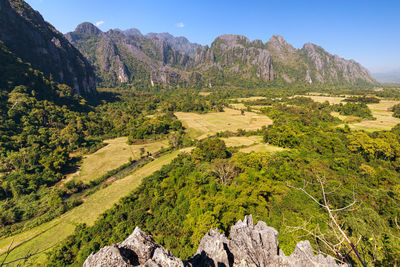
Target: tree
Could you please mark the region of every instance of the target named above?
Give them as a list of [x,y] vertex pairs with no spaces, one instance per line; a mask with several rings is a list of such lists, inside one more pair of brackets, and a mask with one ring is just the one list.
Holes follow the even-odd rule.
[[[339,217],[338,213],[344,211],[348,210],[357,203],[353,192],[353,202],[346,206],[339,208],[333,208],[328,199],[328,195],[335,191],[328,192],[325,188],[325,180],[317,176],[317,180],[320,186],[322,200],[318,200],[318,198],[308,191],[306,189],[308,183],[304,181],[304,187],[295,187],[288,184],[286,185],[290,188],[301,191],[307,195],[310,199],[324,209],[328,216],[329,220],[327,223],[337,242],[334,242],[326,237],[321,231],[318,225],[313,231],[307,229],[306,225],[298,227],[290,227],[294,230],[302,230],[313,236],[318,241],[322,242],[332,253],[338,257],[338,260],[351,264],[349,257],[351,252],[353,252],[360,263],[365,267],[368,266],[361,254],[357,246],[358,242],[354,243],[349,236],[343,229],[339,221]],[[358,240],[361,240],[361,235]]]
[[213,165],[213,172],[216,176],[221,182],[222,183],[226,185],[230,183],[230,182],[238,173],[238,171],[235,166],[234,163],[229,160],[225,159],[215,159]]
[[202,160],[210,162],[214,159],[218,158],[222,159],[230,157],[230,154],[228,150],[224,141],[220,139],[216,138],[209,138],[199,142],[198,146],[194,149],[193,154],[193,159],[202,161]]

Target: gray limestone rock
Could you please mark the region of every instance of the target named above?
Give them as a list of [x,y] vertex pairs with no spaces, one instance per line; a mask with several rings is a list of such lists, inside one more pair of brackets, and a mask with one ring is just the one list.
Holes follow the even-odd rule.
[[235,225],[231,227],[230,240],[216,229],[211,229],[202,239],[195,255],[187,261],[183,261],[175,257],[172,253],[155,243],[151,237],[137,227],[132,234],[124,241],[118,244],[108,247],[103,248],[95,254],[93,253],[87,258],[83,266],[88,267],[93,266],[97,267],[104,266],[135,266],[158,267],[192,267],[196,266],[215,267],[262,267],[266,266],[299,267],[317,266],[332,267],[342,266],[336,263],[335,259],[329,256],[315,255],[309,241],[302,241],[297,244],[293,253],[289,256],[285,256],[283,252],[279,249],[278,236],[278,232],[261,221],[254,225],[252,215],[245,217],[243,221],[239,220]]

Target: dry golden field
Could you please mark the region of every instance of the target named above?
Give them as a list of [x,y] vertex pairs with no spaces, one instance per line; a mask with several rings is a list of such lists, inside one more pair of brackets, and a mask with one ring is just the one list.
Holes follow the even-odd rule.
[[384,100],[382,99],[380,103],[374,104],[367,104],[376,120],[365,120],[350,125],[351,128],[369,131],[388,130],[392,129],[396,125],[400,123],[400,119],[392,116],[393,112],[390,111],[392,107],[400,102],[400,101],[390,100]]
[[183,123],[189,134],[194,138],[201,139],[216,134],[217,132],[229,130],[230,131],[237,131],[238,129],[251,130],[259,129],[263,126],[271,125],[273,121],[264,115],[251,112],[246,112],[242,116],[240,111],[228,108],[225,108],[225,112],[215,112],[204,114],[177,112],[175,114]]
[[222,139],[226,144],[229,147],[241,147],[238,151],[248,153],[253,152],[277,152],[285,150],[284,148],[279,147],[263,143],[263,139],[262,136],[250,136],[248,137],[245,136],[241,137],[236,137],[222,138]]
[[262,99],[266,99],[266,97],[258,96],[252,96],[254,97],[240,98],[231,99],[239,102],[247,101],[250,101]]
[[213,93],[211,92],[199,92],[199,95],[202,96],[207,96]]
[[140,151],[142,147],[145,149],[145,153],[149,152],[154,153],[168,146],[168,141],[166,140],[137,145],[127,145],[128,137],[121,137],[115,139],[103,141],[108,144],[94,153],[84,156],[82,163],[78,171],[72,174],[67,175],[65,181],[72,179],[82,181],[87,183],[124,164],[129,162],[130,159],[136,160],[141,157]]

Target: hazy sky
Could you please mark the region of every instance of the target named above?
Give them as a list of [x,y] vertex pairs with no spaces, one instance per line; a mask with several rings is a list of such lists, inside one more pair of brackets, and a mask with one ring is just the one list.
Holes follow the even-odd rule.
[[348,59],[353,59],[359,62],[373,72],[381,72],[400,69],[400,0],[273,0],[251,0],[231,1],[205,0],[197,1],[187,0],[26,0],[32,7],[42,13],[45,19],[63,33],[71,31],[80,23],[86,21],[98,24],[103,31],[113,28],[126,29],[136,27],[144,33],[153,32],[168,32],[174,35],[187,37],[190,41],[202,44],[210,44],[217,36],[227,33],[244,35],[252,39],[262,39],[265,43],[274,33],[284,36],[287,41],[299,49],[304,43],[311,42],[322,46],[329,52]]

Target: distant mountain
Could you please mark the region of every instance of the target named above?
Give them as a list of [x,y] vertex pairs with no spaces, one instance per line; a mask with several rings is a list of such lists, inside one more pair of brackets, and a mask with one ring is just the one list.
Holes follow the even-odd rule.
[[83,23],[77,27],[75,31],[65,35],[91,62],[95,67],[100,81],[110,85],[140,81],[152,85],[156,83],[178,85],[205,85],[209,86],[226,84],[247,85],[264,85],[271,84],[279,86],[292,85],[316,86],[321,85],[356,85],[360,86],[377,84],[368,71],[358,63],[352,60],[346,60],[335,55],[330,54],[319,46],[309,43],[305,44],[302,49],[297,49],[287,43],[283,37],[275,35],[265,44],[260,40],[250,41],[247,37],[238,35],[224,35],[217,37],[210,47],[189,42],[185,37],[175,37],[168,33],[151,33],[144,35],[137,29],[121,30],[111,30],[107,32],[101,32],[95,25],[88,23]]
[[88,23],[83,23],[76,28],[74,32],[66,33],[66,38],[78,48],[89,60],[94,65],[99,81],[104,84],[111,85],[136,81],[140,81],[148,83],[177,84],[186,80],[182,75],[182,69],[185,69],[191,61],[190,55],[172,48],[170,44],[162,39],[157,37],[145,37],[136,29],[131,29],[126,31],[116,30],[111,30],[107,32],[101,32],[95,25]]
[[376,83],[367,70],[353,60],[346,60],[330,54],[320,47],[310,43],[304,45],[302,49],[296,49],[285,41],[283,37],[275,35],[265,44],[260,40],[255,40],[251,42],[247,37],[238,35],[222,35],[213,42],[210,48],[206,48],[195,56],[195,68],[201,72],[211,69],[214,73],[219,70],[221,76],[228,77],[245,79],[260,79],[266,82],[274,82],[278,84],[308,84],[341,85],[372,84]]
[[198,48],[202,48],[203,47],[199,44],[189,42],[188,38],[182,37],[175,37],[168,33],[149,33],[144,37],[151,38],[157,38],[165,41],[174,49],[189,55],[191,56],[195,55]]
[[[29,62],[33,68],[37,69],[44,73],[47,78],[52,78],[55,82],[68,85],[73,89],[75,93],[85,96],[91,95],[96,93],[96,84],[95,75],[91,65],[87,60],[75,47],[70,44],[66,38],[51,25],[45,21],[40,14],[32,9],[27,3],[22,0],[0,0],[0,39],[9,50],[25,62]],[[91,34],[96,34],[92,31]]]
[[372,76],[378,81],[384,83],[400,83],[400,70],[396,70],[394,71],[387,72],[381,73],[373,73]]

